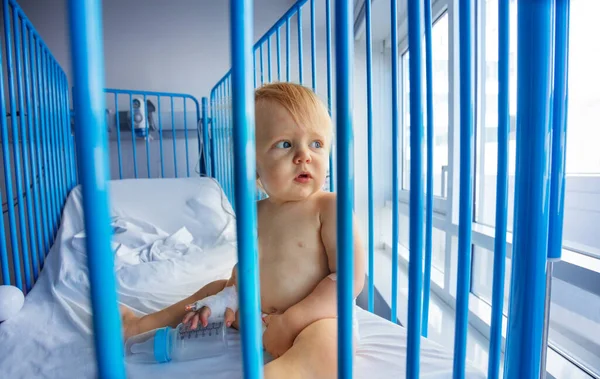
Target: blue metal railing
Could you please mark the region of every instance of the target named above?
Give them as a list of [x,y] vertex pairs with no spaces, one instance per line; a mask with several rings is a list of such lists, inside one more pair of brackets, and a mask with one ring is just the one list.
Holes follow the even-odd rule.
[[[2,283],[15,285],[26,293],[30,291],[43,266],[45,258],[54,240],[60,219],[60,213],[67,195],[76,183],[72,135],[69,124],[65,122],[68,111],[68,94],[65,90],[66,76],[19,5],[13,0],[3,0],[4,39],[4,62],[0,79],[0,87],[8,89],[0,94],[1,112],[7,117],[1,117],[0,130],[2,146],[2,161],[4,172],[3,201],[3,214],[8,214],[8,223],[0,216],[0,260]],[[12,262],[7,258],[12,255]]]

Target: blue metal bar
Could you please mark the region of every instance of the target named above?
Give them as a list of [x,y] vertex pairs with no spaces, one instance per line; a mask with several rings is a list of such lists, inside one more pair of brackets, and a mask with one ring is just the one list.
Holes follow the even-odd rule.
[[178,177],[177,162],[176,141],[175,123],[174,112],[174,103],[173,96],[170,96],[171,114],[171,123],[172,133],[173,149],[174,165],[175,175],[176,179]]
[[368,233],[369,235],[368,246],[368,310],[373,313],[374,309],[374,230],[373,221],[374,216],[373,185],[373,157],[372,153],[373,141],[373,118],[372,114],[373,110],[372,85],[372,39],[371,0],[366,0],[365,5],[366,37],[366,65],[367,87],[367,132],[368,176]]
[[280,30],[281,29],[277,28],[276,33],[276,44],[277,64],[277,80],[280,81],[281,79],[281,60],[280,41]]
[[[20,197],[22,193],[20,160],[18,147],[17,116],[14,82],[14,72],[12,54],[11,27],[11,22],[9,17],[10,13],[7,0],[5,0],[4,5],[5,45],[6,56],[7,76],[10,100],[10,109],[13,143],[13,156],[15,163],[15,170],[17,193]],[[0,117],[2,120],[2,138],[5,179],[9,217],[11,240],[11,247],[13,254],[14,276],[17,287],[23,290],[23,284],[21,276],[21,256],[17,240],[17,235],[16,231],[17,227],[14,211],[13,198],[14,200],[8,141],[9,137],[5,126],[4,117]],[[18,201],[20,221],[24,219],[21,201]],[[27,249],[23,240],[24,232],[21,239],[25,253]],[[26,272],[26,287],[28,282]],[[24,231],[22,224],[20,229]]]
[[65,155],[67,175],[67,196],[74,185],[73,180],[74,175],[72,171],[71,158],[72,154],[70,140],[71,142],[71,137],[70,114],[68,100],[68,86],[66,82],[66,76],[60,67],[61,66],[57,66],[59,71],[59,88],[60,92],[63,126],[63,135],[65,147]]
[[[208,131],[203,128],[202,131],[203,135],[201,137],[200,124],[202,122],[201,115],[201,110],[200,105],[197,100],[193,97],[193,102],[195,106],[196,114],[196,121],[195,125],[197,133],[198,145],[198,151],[199,169],[201,175],[208,175],[208,160],[207,156],[208,150]],[[184,97],[184,103],[188,100]],[[188,176],[190,176],[189,169],[188,170]]]
[[69,182],[70,174],[68,160],[68,141],[66,135],[67,127],[64,109],[63,94],[62,86],[61,69],[55,61],[54,65],[57,96],[57,110],[59,122],[58,124],[59,138],[59,143],[61,146],[61,157],[63,166],[64,188],[64,195],[63,202],[67,198],[69,190]]
[[201,108],[202,114],[201,118],[202,122],[203,138],[204,143],[203,144],[204,148],[203,151],[207,161],[207,171],[209,170],[208,167],[210,167],[210,171],[209,175],[213,177],[215,176],[214,155],[214,147],[213,143],[214,137],[213,132],[209,137],[208,122],[208,100],[206,97],[202,97],[201,101],[202,106]]
[[399,103],[398,98],[399,89],[398,82],[398,60],[397,11],[397,0],[391,0],[391,32],[392,54],[392,288],[391,311],[390,320],[394,322],[397,318],[398,276],[398,255],[399,233],[399,198],[399,189],[398,182],[399,178],[398,159],[398,138],[399,121],[398,106]]
[[187,176],[190,177],[189,155],[188,139],[187,124],[187,116],[186,99],[184,98],[182,99],[183,103],[183,107],[184,119],[183,117],[184,131],[185,146],[186,156],[186,166]]
[[552,136],[552,165],[551,182],[549,242],[548,259],[560,260],[562,251],[562,243],[564,208],[565,182],[566,137],[568,104],[569,27],[570,0],[556,0],[555,23],[555,53],[554,74]]
[[[331,7],[330,0],[326,0],[326,47],[327,55],[326,53],[327,61],[327,103],[329,112],[331,117],[332,111],[332,75],[331,52],[332,54],[331,45]],[[329,187],[330,192],[334,192],[335,188],[335,184],[334,173],[335,171],[333,159],[333,152],[334,148],[332,145],[332,151],[329,157],[330,179],[329,177],[330,189]]]
[[471,256],[472,246],[471,241],[473,190],[472,186],[473,176],[473,161],[472,157],[474,141],[473,134],[474,91],[473,84],[473,48],[472,44],[473,6],[472,0],[459,0],[459,33],[461,42],[459,51],[460,63],[460,116],[461,120],[460,137],[460,180],[459,218],[457,290],[456,319],[454,350],[454,378],[461,378],[465,377],[468,321],[468,303],[470,290],[469,286],[471,273]]
[[231,150],[233,146],[232,139],[232,125],[233,121],[231,112],[229,111],[231,108],[231,101],[230,103],[232,88],[231,78],[230,77],[226,84],[225,88],[226,94],[225,99],[227,107],[225,109],[226,115],[225,144],[225,148],[227,167],[228,186],[230,197],[235,200],[233,195],[234,189],[234,179],[235,181],[233,170],[233,157],[231,153]]
[[133,160],[134,176],[137,180],[138,177],[137,166],[137,158],[136,143],[134,115],[133,100],[133,94],[129,94],[129,107],[130,111],[131,133],[132,148]]
[[223,138],[224,134],[223,130],[224,124],[224,113],[223,109],[224,107],[223,100],[223,96],[224,88],[222,84],[218,89],[217,94],[217,100],[219,116],[218,124],[219,160],[220,165],[219,173],[221,184],[225,192],[226,190],[225,165],[226,164],[225,159],[223,143]]
[[161,102],[160,95],[157,96],[158,109],[158,113],[159,135],[160,156],[161,162],[161,177],[164,178],[164,162],[163,141],[163,130],[162,126],[161,107]]
[[66,74],[61,70],[61,79],[64,103],[65,120],[65,132],[67,139],[67,141],[69,160],[68,164],[70,173],[70,178],[69,191],[76,186],[76,176],[74,142],[74,136],[72,132],[71,121],[71,116],[69,98],[69,93],[68,82]]
[[[15,10],[13,12],[15,54],[17,89],[19,108],[19,118],[21,141],[19,142],[18,134],[13,135],[14,144],[13,149],[17,151],[20,144],[23,162],[25,189],[25,199],[23,199],[23,192],[19,190],[17,200],[19,205],[20,225],[20,233],[23,246],[23,255],[22,255],[26,281],[26,288],[28,292],[31,289],[37,276],[37,251],[35,248],[34,235],[35,231],[33,223],[32,200],[30,177],[29,160],[27,156],[27,132],[26,127],[27,121],[30,117],[30,113],[26,112],[25,101],[23,70],[23,55],[22,50],[26,51],[25,42],[21,40],[22,34],[22,30],[25,29],[25,24],[20,21],[19,13]],[[25,222],[25,209],[20,209],[26,207],[27,214],[27,226]],[[32,258],[34,262],[33,274],[31,268]],[[21,23],[21,29],[18,27]],[[19,184],[22,183],[19,178]],[[26,203],[24,207],[22,203]]]
[[256,233],[257,227],[255,197],[256,199],[256,180],[254,128],[254,99],[251,78],[252,38],[253,0],[231,0],[230,24],[232,40],[231,61],[237,63],[232,67],[233,135],[233,149],[235,177],[235,198],[237,219],[238,251],[238,281],[240,288],[246,289],[239,292],[240,300],[240,319],[245,320],[241,329],[242,351],[244,378],[251,379],[262,378],[263,359],[260,317],[256,310],[260,308],[258,260]]
[[[121,147],[120,124],[119,116],[118,103],[118,94],[114,92],[114,97],[116,120],[117,145],[118,157],[119,174],[119,178],[122,179],[123,178],[122,173],[122,164]],[[162,148],[161,151],[162,153]]]
[[[29,233],[32,250],[32,260],[34,281],[36,281],[41,267],[39,260],[43,255],[43,246],[41,220],[41,212],[39,202],[39,194],[37,190],[38,173],[36,165],[37,157],[34,147],[33,126],[34,118],[33,114],[32,103],[31,79],[33,75],[30,69],[29,51],[31,47],[30,35],[25,21],[22,22],[23,49],[23,56],[25,79],[25,98],[26,100],[29,142],[25,143],[25,132],[23,132],[24,138],[23,145],[24,153],[24,157],[28,157],[24,146],[29,145],[29,155],[31,159],[32,166],[31,177],[34,183],[28,184],[29,172],[26,164],[26,187],[28,191],[27,199],[28,203],[29,219]],[[33,214],[35,214],[35,230],[33,222]],[[29,195],[29,191],[30,185],[32,190],[32,196]],[[31,203],[33,195],[33,206]],[[24,159],[27,163],[27,158]]]
[[52,216],[53,234],[57,232],[60,215],[60,209],[61,205],[59,197],[59,192],[58,173],[55,158],[55,147],[52,140],[52,130],[53,120],[51,94],[51,89],[52,89],[49,72],[49,61],[50,59],[47,51],[44,47],[44,58],[43,65],[44,69],[45,99],[46,117],[45,132],[46,146],[48,153],[48,159],[49,177],[52,184],[51,189],[53,196],[53,214]]
[[411,158],[410,177],[410,196],[409,253],[409,273],[408,320],[407,378],[419,378],[420,366],[420,350],[422,299],[423,239],[423,137],[422,73],[422,44],[423,26],[422,22],[423,2],[419,1],[408,1],[408,43],[410,55],[409,64],[410,86],[410,154]]
[[[256,61],[257,57],[256,56],[256,52],[254,52],[253,55],[253,82],[254,88],[257,88],[257,77],[258,73],[256,67]],[[215,88],[219,85],[217,84],[214,88]]]
[[58,67],[56,62],[52,62],[53,86],[55,113],[55,132],[56,144],[58,148],[58,156],[59,168],[61,175],[61,210],[66,200],[67,194],[67,179],[65,149],[63,136],[64,132],[64,129],[62,121],[62,114],[60,100],[60,94],[61,94],[58,76]]
[[195,99],[195,97],[189,94],[183,93],[167,92],[140,90],[114,89],[116,88],[105,88],[104,91],[106,93],[114,93],[128,95],[146,94],[148,96],[157,96],[166,97],[170,96],[179,97],[184,97],[190,99]]
[[52,58],[48,57],[47,63],[49,90],[49,102],[50,122],[49,126],[50,136],[50,140],[52,148],[52,153],[55,170],[56,178],[57,208],[57,213],[56,217],[57,229],[59,226],[61,210],[64,201],[63,194],[64,194],[62,170],[62,165],[60,161],[60,147],[57,136],[58,123],[57,116],[58,111],[56,103],[56,92],[54,70]]
[[32,162],[34,162],[34,177],[38,178],[35,192],[36,212],[41,218],[41,225],[38,225],[38,234],[40,247],[39,256],[40,268],[43,266],[45,254],[49,249],[49,242],[48,227],[47,210],[44,203],[45,197],[45,191],[43,184],[42,157],[38,131],[41,127],[41,115],[39,109],[41,105],[38,97],[39,93],[38,83],[36,79],[39,74],[39,67],[36,66],[37,54],[36,43],[31,29],[29,35],[30,58],[32,94],[33,107],[35,116],[35,126],[32,133],[30,128],[30,135],[34,136],[31,143],[32,155]]
[[424,18],[426,59],[427,113],[427,153],[426,204],[425,255],[423,286],[422,336],[427,338],[428,332],[429,301],[430,293],[431,267],[432,262],[433,196],[433,141],[434,127],[433,104],[432,42],[432,27],[431,4],[431,0],[424,0]]
[[312,85],[312,89],[316,94],[317,84],[317,79],[316,56],[316,42],[315,37],[316,39],[315,24],[315,0],[310,0],[310,14],[311,36],[311,63]]
[[553,2],[549,1],[522,2],[518,3],[517,48],[517,145],[515,195],[515,211],[511,286],[506,349],[505,354],[505,377],[525,377],[538,378],[540,373],[541,345],[544,315],[545,276],[548,241],[550,186],[548,175],[549,159],[547,148],[551,135],[551,118],[552,48]]
[[298,51],[299,83],[303,85],[303,53],[302,20],[302,9],[300,5],[298,5],[297,14],[297,22],[298,22],[297,26],[298,36],[297,34],[298,42]]
[[508,148],[510,123],[509,114],[509,48],[510,40],[509,1],[499,1],[498,7],[498,142],[496,205],[494,264],[490,337],[488,367],[488,379],[498,379],[500,375],[502,332],[505,272],[507,220],[508,216],[508,168],[509,152]]
[[[150,154],[148,138],[149,138],[148,116],[147,105],[147,96],[145,93],[143,96],[144,105],[144,109],[145,131],[145,142],[146,152],[147,170],[148,178],[151,178],[151,173]],[[187,143],[187,137],[186,139],[186,145]]]
[[353,42],[353,2],[347,1],[337,1],[335,8],[335,14],[336,18],[335,31],[337,38],[335,51],[336,55],[336,92],[337,124],[336,131],[338,143],[337,154],[338,179],[337,212],[337,250],[345,253],[337,256],[337,276],[338,342],[338,378],[353,378],[353,340],[352,325],[354,262],[353,216],[354,186],[354,174],[353,167],[354,155],[353,146],[354,142],[352,114],[353,86],[353,61],[354,57]]
[[125,378],[124,357],[121,328],[121,322],[118,310],[110,242],[111,238],[107,181],[109,177],[107,134],[105,122],[104,85],[101,6],[96,0],[69,0],[69,10],[71,45],[71,54],[73,58],[74,88],[74,98],[76,106],[76,134],[83,193],[83,204],[90,285],[96,358],[99,378]]
[[285,22],[286,30],[286,81],[290,81],[290,69],[291,65],[290,58],[290,42],[291,38],[290,33],[290,24],[289,19],[286,19],[286,24]]
[[272,81],[271,72],[271,38],[268,38],[267,41],[267,50],[268,48],[267,55],[267,60],[268,60],[267,64],[268,70],[267,68],[268,78],[268,82],[270,82]]
[[264,71],[263,52],[263,45],[261,44],[259,48],[259,52],[260,68],[260,81],[261,87],[264,83]]

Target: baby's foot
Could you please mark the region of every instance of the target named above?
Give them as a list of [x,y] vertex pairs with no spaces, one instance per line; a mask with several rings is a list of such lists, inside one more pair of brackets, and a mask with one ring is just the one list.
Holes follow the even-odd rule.
[[123,305],[119,305],[121,315],[123,332],[124,340],[126,340],[130,337],[136,335],[140,333],[140,323],[141,317],[137,317],[132,310]]

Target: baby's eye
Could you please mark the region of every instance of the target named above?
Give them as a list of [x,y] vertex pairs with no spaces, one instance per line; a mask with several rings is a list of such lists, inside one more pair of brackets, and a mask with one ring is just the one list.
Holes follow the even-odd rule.
[[316,148],[320,148],[322,147],[322,143],[319,141],[316,141],[312,142],[310,146]]
[[274,146],[277,148],[291,148],[291,143],[288,141],[280,141]]

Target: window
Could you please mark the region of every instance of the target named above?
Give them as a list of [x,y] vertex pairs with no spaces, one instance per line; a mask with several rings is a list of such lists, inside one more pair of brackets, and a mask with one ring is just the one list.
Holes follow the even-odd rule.
[[[433,176],[434,196],[441,197],[446,197],[446,188],[448,157],[448,101],[449,79],[448,65],[449,53],[448,26],[448,16],[445,12],[434,24],[432,30],[432,58],[434,135],[433,140]],[[401,57],[402,77],[402,100],[403,104],[402,123],[403,127],[402,140],[403,153],[402,158],[402,188],[406,190],[410,189],[410,99],[409,66],[409,53],[405,52]],[[426,95],[426,89],[424,86],[423,115],[423,126],[426,130],[427,122]],[[423,162],[426,171],[426,157],[424,157]]]

